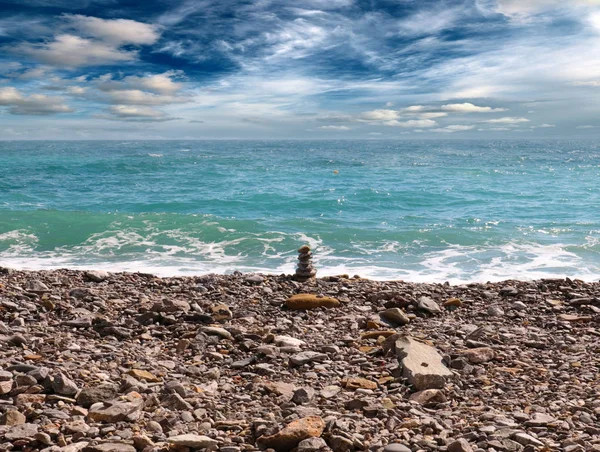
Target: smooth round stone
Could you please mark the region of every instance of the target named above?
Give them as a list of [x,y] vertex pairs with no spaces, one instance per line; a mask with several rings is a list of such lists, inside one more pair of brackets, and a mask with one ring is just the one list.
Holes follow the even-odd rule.
[[392,443],[384,447],[383,452],[412,452],[411,449],[404,445],[399,443]]

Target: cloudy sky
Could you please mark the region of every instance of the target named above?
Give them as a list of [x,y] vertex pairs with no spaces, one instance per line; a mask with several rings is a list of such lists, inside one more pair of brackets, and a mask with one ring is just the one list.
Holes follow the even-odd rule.
[[279,138],[579,138],[600,136],[600,0],[268,0],[0,0],[0,139]]

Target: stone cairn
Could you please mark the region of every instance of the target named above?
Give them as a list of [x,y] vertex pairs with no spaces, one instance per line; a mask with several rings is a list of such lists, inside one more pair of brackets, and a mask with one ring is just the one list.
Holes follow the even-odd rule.
[[305,281],[316,276],[317,270],[313,267],[312,262],[312,253],[310,248],[307,244],[298,249],[299,256],[298,259],[299,262],[295,273],[294,278],[299,281]]

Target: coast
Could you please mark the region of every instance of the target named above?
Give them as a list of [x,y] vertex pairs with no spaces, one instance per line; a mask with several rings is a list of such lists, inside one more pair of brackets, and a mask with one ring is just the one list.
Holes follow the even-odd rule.
[[[295,281],[288,275],[243,274],[161,278],[149,274],[67,270],[19,271],[0,268],[0,450],[95,451],[134,451],[207,449],[234,452],[262,449],[343,452],[357,450],[396,452],[424,450],[458,451],[491,450],[600,450],[600,284],[564,279],[457,285],[378,281],[341,276]],[[408,361],[418,348],[422,375]]]

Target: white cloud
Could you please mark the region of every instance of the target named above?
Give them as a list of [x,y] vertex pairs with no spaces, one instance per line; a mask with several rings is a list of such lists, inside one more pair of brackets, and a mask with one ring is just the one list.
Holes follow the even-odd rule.
[[117,90],[109,91],[106,93],[111,103],[135,105],[166,105],[176,103],[182,103],[190,101],[187,98],[167,95],[163,95],[151,93],[139,90],[131,89],[133,90]]
[[495,11],[510,17],[520,19],[525,19],[529,16],[541,13],[549,10],[566,6],[598,6],[598,0],[569,0],[566,2],[563,0],[497,0]]
[[580,129],[589,129],[600,128],[600,126],[592,125],[580,125],[575,128]]
[[328,126],[323,126],[319,127],[320,130],[333,131],[346,131],[351,130],[351,128],[346,126],[340,126],[330,125],[326,125]]
[[83,38],[69,34],[56,35],[54,41],[37,44],[31,43],[23,43],[15,47],[13,53],[19,54],[33,58],[46,64],[54,66],[79,67],[87,66],[104,65],[136,60],[137,52],[129,50],[123,50],[101,41]]
[[19,115],[33,115],[40,116],[72,112],[73,110],[65,104],[63,98],[36,94],[26,96],[13,87],[0,88],[0,106],[7,106],[10,114]]
[[442,128],[438,128],[430,130],[433,132],[442,133],[452,133],[466,131],[474,129],[474,126],[464,125],[449,125]]
[[501,118],[493,119],[485,121],[486,122],[490,123],[509,124],[514,124],[526,122],[529,122],[530,120],[526,118],[518,117],[505,117]]
[[149,45],[154,43],[159,39],[160,35],[158,27],[154,25],[126,19],[111,19],[107,20],[94,17],[79,15],[66,15],[64,16],[71,25],[83,35],[99,39],[117,46],[128,44],[141,45]]
[[422,119],[433,119],[442,117],[446,117],[448,114],[444,112],[427,112],[429,113],[424,113],[418,114],[418,117]]
[[487,106],[483,107],[475,105],[471,103],[461,103],[459,104],[447,104],[442,106],[441,109],[447,111],[465,113],[477,113],[498,112],[507,111],[503,108],[494,108]]
[[142,76],[129,76],[125,77],[121,80],[113,80],[111,74],[107,74],[102,78],[99,79],[98,88],[103,91],[124,90],[130,89],[137,90],[143,90],[165,95],[171,95],[182,89],[183,85],[179,82],[175,82],[173,78],[184,74],[180,71],[169,71],[159,74],[154,74]]
[[569,83],[573,86],[585,86],[596,87],[600,87],[600,81],[576,81],[571,83]]
[[49,65],[69,68],[111,64],[132,61],[137,58],[137,51],[123,48],[123,46],[138,45],[149,45],[155,43],[160,37],[159,28],[153,25],[125,19],[115,19],[107,20],[93,17],[78,15],[63,15],[64,19],[67,23],[68,32],[62,32],[55,35],[53,40],[42,42],[24,42],[8,50],[14,53],[29,57]]
[[167,115],[165,113],[148,107],[144,107],[124,105],[117,105],[109,107],[110,113],[118,117],[125,118],[162,118]]
[[383,124],[389,126],[408,128],[416,127],[419,128],[428,128],[437,126],[437,122],[429,119],[415,119],[417,120],[399,121],[395,120],[389,121],[384,122]]
[[366,121],[390,121],[399,118],[399,112],[395,110],[385,109],[379,109],[365,112],[360,115],[359,119]]
[[530,126],[531,129],[544,128],[553,128],[557,126],[550,124],[545,123],[538,126]]

